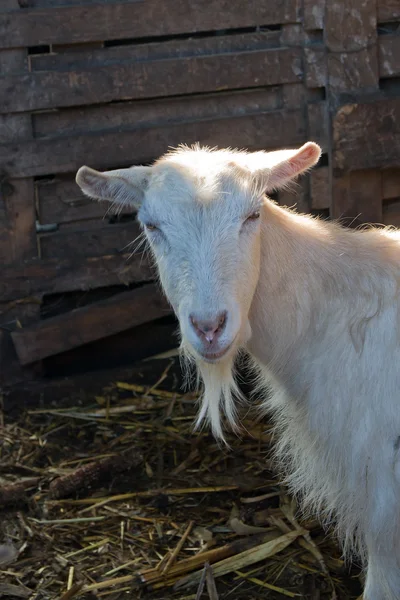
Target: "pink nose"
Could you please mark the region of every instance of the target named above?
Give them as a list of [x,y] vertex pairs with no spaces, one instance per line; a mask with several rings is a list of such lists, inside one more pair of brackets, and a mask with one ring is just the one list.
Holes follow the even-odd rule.
[[221,334],[225,327],[227,318],[227,311],[223,311],[219,313],[212,319],[206,319],[202,320],[192,313],[189,317],[192,325],[198,337],[209,344],[212,344]]

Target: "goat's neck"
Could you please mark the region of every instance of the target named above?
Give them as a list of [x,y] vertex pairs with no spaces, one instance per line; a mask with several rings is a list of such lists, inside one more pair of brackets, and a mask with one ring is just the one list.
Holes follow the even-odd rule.
[[266,213],[261,233],[261,255],[259,279],[249,317],[253,335],[248,347],[250,351],[263,364],[279,363],[284,355],[288,358],[288,348],[294,351],[312,322],[321,313],[327,294],[327,278],[331,277],[332,238],[329,226],[306,216],[296,214],[267,201],[265,208]]

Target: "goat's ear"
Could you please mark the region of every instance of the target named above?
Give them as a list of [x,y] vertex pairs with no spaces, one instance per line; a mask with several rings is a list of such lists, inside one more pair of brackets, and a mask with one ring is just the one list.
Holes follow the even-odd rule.
[[109,201],[118,205],[132,205],[139,208],[143,200],[145,192],[148,186],[151,174],[151,167],[133,167],[125,169],[107,171],[102,173],[86,166],[82,166],[78,171],[76,175],[76,182],[84,193],[86,195],[93,199]]
[[265,191],[270,192],[280,188],[299,175],[307,171],[317,163],[321,155],[321,149],[315,142],[308,142],[296,150],[284,150],[267,153],[268,162],[267,169],[263,169],[265,176],[266,186]]

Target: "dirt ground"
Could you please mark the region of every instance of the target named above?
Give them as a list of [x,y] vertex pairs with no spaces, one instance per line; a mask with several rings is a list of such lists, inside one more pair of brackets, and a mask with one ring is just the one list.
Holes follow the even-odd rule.
[[239,600],[295,598],[324,599],[356,599],[361,593],[360,568],[346,566],[333,539],[315,522],[299,522],[295,506],[271,469],[271,425],[244,418],[242,436],[229,435],[230,449],[218,447],[207,431],[193,433],[192,425],[196,407],[195,394],[182,392],[178,360],[169,358],[145,363],[107,375],[89,374],[74,381],[51,384],[42,394],[25,389],[14,396],[4,395],[1,417],[0,470],[0,597],[52,600],[107,598],[111,600],[124,599]]

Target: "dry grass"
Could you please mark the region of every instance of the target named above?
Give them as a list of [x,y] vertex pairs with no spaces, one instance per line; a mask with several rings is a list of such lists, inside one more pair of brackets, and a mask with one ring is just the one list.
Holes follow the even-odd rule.
[[161,378],[156,368],[152,387],[138,385],[137,380],[111,382],[99,395],[65,399],[19,413],[15,420],[3,414],[0,453],[0,597],[38,600],[108,598],[201,600],[277,598],[356,598],[360,592],[357,569],[350,575],[332,538],[327,537],[316,522],[298,523],[293,502],[269,470],[271,433],[268,425],[245,420],[242,438],[231,437],[232,451],[217,446],[207,432],[193,434],[191,427],[196,408],[193,395],[182,395],[174,378],[168,376],[169,361],[158,361],[164,371]]

